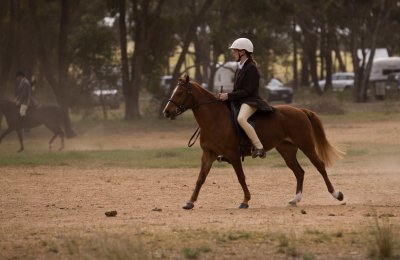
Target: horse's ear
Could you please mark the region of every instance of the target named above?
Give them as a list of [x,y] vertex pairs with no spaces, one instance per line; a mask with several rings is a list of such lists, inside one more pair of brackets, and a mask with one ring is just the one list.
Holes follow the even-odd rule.
[[181,81],[185,83],[188,83],[190,79],[187,73],[183,73],[179,79]]

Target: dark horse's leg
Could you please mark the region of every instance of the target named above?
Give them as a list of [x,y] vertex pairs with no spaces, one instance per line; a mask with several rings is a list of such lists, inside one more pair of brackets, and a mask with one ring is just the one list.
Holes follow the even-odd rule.
[[298,161],[296,156],[298,149],[299,148],[289,142],[284,142],[276,148],[277,150],[281,155],[284,159],[286,164],[293,172],[296,178],[297,183],[295,196],[288,202],[290,203],[288,204],[295,205],[299,202],[300,202],[303,189],[304,173],[304,171],[300,165]]
[[1,134],[0,139],[0,143],[1,143],[3,138],[15,129],[8,128]]
[[23,136],[22,129],[16,129],[17,134],[20,144],[20,150],[19,148],[18,153],[23,151],[24,149],[23,140]]
[[4,133],[0,136],[0,144],[2,140],[2,139],[11,132],[15,130],[17,134],[20,144],[20,149],[17,151],[18,153],[24,150],[23,139],[22,133],[22,129],[7,128]]
[[216,154],[209,152],[203,151],[203,153],[201,161],[201,169],[197,180],[196,185],[189,202],[188,201],[184,207],[183,205],[183,209],[192,209],[194,206],[194,202],[197,200],[200,190],[206,179],[213,163],[216,160],[217,156]]
[[59,149],[59,151],[63,150],[64,146],[64,133],[62,129],[59,126],[55,127],[46,125],[54,134],[54,135],[49,141],[49,150],[53,149],[52,148],[52,144],[56,137],[59,136],[60,136],[61,141],[61,145]]

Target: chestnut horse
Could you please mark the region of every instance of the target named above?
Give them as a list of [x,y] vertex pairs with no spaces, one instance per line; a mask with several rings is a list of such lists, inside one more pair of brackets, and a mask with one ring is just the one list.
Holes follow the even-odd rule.
[[[192,209],[214,161],[221,155],[233,166],[239,182],[244,192],[244,199],[238,208],[247,208],[251,196],[247,186],[241,160],[241,154],[239,150],[240,141],[231,122],[230,110],[225,102],[220,101],[210,92],[202,87],[194,81],[190,81],[188,76],[184,74],[179,79],[178,84],[174,90],[163,112],[166,118],[173,119],[187,110],[191,109],[201,130],[200,139],[200,145],[203,151],[201,162],[201,167],[194,191],[189,201],[182,208],[187,209]],[[296,193],[289,203],[295,206],[301,199],[303,187],[304,171],[295,156],[299,148],[306,155],[322,176],[329,191],[336,200],[342,201],[344,197],[342,192],[335,190],[328,177],[325,167],[330,165],[335,157],[340,159],[343,153],[328,142],[321,121],[315,113],[306,109],[300,109],[286,105],[278,105],[274,113],[268,115],[256,114],[256,131],[265,149],[269,150],[275,148],[280,153],[288,167],[292,170],[297,180]],[[246,156],[250,155],[250,147],[245,152]]]

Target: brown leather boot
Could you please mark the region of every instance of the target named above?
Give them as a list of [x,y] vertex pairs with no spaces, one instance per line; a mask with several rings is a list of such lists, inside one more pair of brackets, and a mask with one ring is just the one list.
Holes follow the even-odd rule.
[[266,156],[265,150],[262,148],[260,149],[254,148],[252,152],[252,158],[260,157],[260,158],[264,159]]

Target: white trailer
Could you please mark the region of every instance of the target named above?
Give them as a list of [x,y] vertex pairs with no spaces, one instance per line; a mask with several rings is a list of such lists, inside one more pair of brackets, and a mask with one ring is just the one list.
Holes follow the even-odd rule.
[[387,76],[400,73],[400,57],[388,57],[386,58],[380,58],[374,59],[370,75],[370,81],[376,82],[377,81],[386,81],[390,78]]
[[398,80],[400,73],[400,57],[388,57],[384,58],[378,58],[374,59],[369,79],[375,86],[375,97],[379,99],[384,99],[387,91],[391,91],[391,88],[395,88],[395,91],[398,92],[400,86]]
[[214,89],[219,92],[221,86],[222,87],[224,92],[229,92],[233,90],[234,80],[234,75],[236,70],[238,66],[238,62],[225,62],[227,63],[219,64],[214,78]]

